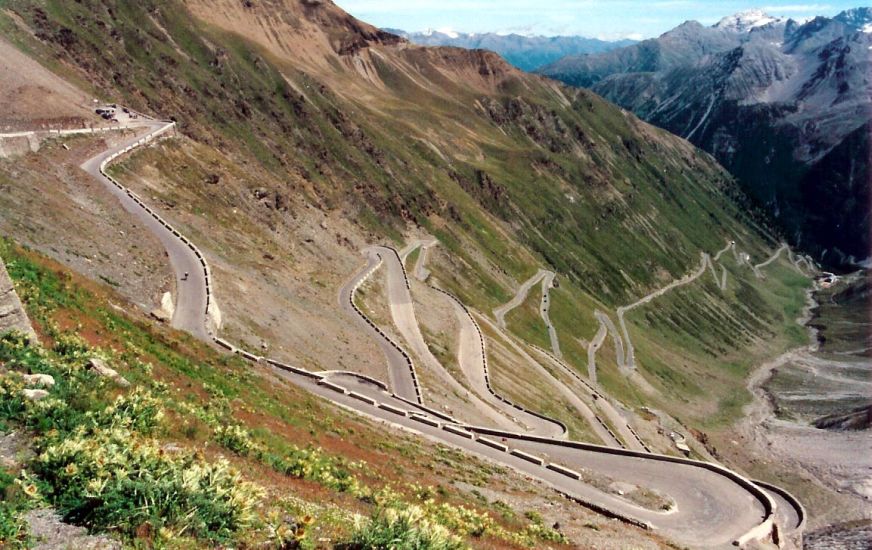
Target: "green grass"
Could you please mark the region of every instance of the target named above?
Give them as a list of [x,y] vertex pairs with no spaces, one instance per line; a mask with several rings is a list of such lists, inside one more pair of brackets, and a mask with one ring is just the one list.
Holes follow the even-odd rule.
[[753,368],[782,351],[806,343],[805,330],[795,322],[803,307],[809,280],[795,271],[785,260],[769,266],[764,280],[757,279],[748,268],[735,268],[731,260],[724,260],[729,269],[728,288],[724,293],[716,288],[708,272],[690,285],[675,290],[628,314],[627,319],[641,371],[671,399],[663,399],[661,405],[668,411],[693,419],[708,428],[725,426],[739,417],[750,396],[745,388],[745,380]]

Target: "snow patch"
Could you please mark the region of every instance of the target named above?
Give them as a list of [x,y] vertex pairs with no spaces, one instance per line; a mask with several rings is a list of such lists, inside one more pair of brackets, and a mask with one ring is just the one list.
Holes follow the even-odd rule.
[[862,32],[868,34],[872,33],[872,23],[866,23],[861,29]]

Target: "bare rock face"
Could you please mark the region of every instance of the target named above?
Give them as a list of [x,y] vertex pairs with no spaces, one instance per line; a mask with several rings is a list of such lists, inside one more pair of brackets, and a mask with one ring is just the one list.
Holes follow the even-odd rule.
[[12,282],[5,267],[4,263],[0,260],[0,334],[15,330],[28,335],[32,341],[36,341],[37,337],[31,325],[28,317],[16,293]]
[[857,430],[866,430],[872,427],[872,405],[855,408],[848,413],[834,414],[825,416],[814,421],[813,424],[816,428],[836,431]]
[[872,122],[872,85],[868,77],[872,63],[872,8],[857,8],[832,17],[818,17],[803,23],[771,17],[758,10],[734,15],[709,28],[690,21],[656,39],[595,55],[566,57],[540,70],[544,74],[570,84],[585,86],[652,123],[679,135],[712,154],[743,183],[747,193],[768,207],[794,241],[821,261],[839,263],[837,250],[864,260],[869,250],[869,126]]
[[88,364],[88,368],[100,376],[111,380],[119,386],[122,387],[129,387],[131,383],[124,378],[116,371],[108,367],[101,359],[95,358],[91,358]]

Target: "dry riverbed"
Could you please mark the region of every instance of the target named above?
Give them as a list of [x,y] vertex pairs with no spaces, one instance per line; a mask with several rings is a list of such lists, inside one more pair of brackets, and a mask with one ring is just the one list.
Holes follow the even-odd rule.
[[739,437],[749,442],[748,450],[771,471],[789,471],[810,486],[791,489],[805,498],[810,516],[808,542],[824,539],[838,546],[839,539],[846,544],[861,532],[868,531],[872,515],[872,440],[867,422],[854,422],[852,427],[866,429],[843,429],[847,422],[830,422],[831,430],[814,426],[824,417],[836,417],[872,405],[872,358],[869,351],[870,320],[868,316],[870,297],[868,275],[859,273],[846,278],[835,288],[815,292],[801,321],[809,327],[812,343],[808,346],[788,352],[758,369],[748,382],[755,399],[746,410],[746,416],[739,428]]

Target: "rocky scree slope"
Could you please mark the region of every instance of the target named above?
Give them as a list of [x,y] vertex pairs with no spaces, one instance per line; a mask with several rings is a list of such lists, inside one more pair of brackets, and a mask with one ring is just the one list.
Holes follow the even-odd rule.
[[756,10],[729,17],[709,28],[691,20],[655,39],[603,54],[567,57],[542,69],[542,73],[567,83],[589,88],[655,124],[688,139],[714,156],[741,181],[745,189],[778,219],[792,240],[825,261],[838,264],[851,255],[864,260],[869,250],[868,182],[869,172],[868,122],[872,119],[872,86],[869,81],[872,41],[870,8],[857,8],[831,18],[817,17],[805,23],[774,18]]

